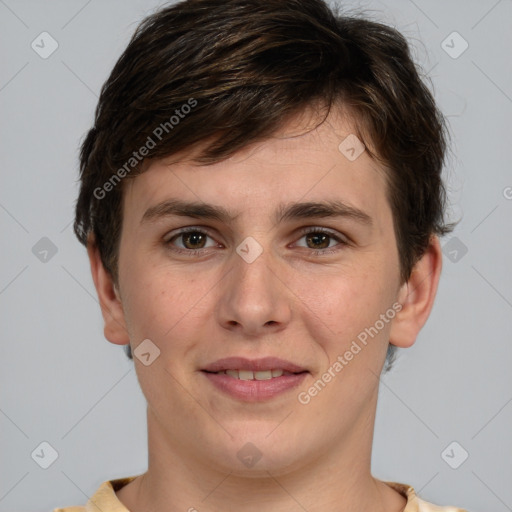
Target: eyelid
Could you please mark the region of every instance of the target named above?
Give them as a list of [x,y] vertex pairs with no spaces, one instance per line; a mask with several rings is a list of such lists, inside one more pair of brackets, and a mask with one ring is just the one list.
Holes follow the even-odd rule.
[[199,232],[210,235],[210,233],[207,228],[206,228],[199,226],[184,226],[186,227],[179,228],[176,230],[172,230],[171,232],[167,233],[166,238],[169,234],[170,235],[169,239],[171,239],[181,234],[189,232]]
[[349,241],[347,236],[340,233],[333,229],[324,227],[314,226],[306,226],[308,227],[301,228],[298,232],[302,235],[313,233],[324,233],[329,235],[341,241],[348,243]]
[[310,226],[299,229],[300,236],[299,240],[304,236],[317,233],[321,234],[325,234],[338,243],[331,247],[320,249],[309,248],[300,246],[301,249],[305,250],[310,254],[321,257],[324,256],[328,256],[336,253],[351,245],[351,241],[347,236],[328,228],[316,226]]
[[[218,243],[212,233],[207,229],[203,227],[195,226],[188,226],[184,227],[177,230],[173,230],[164,237],[164,243],[169,245],[171,241],[177,238],[181,235],[185,234],[189,232],[195,232],[203,234],[213,239]],[[188,252],[194,251],[193,249],[189,249]]]
[[[306,226],[299,229],[300,238],[306,235],[314,233],[326,234],[337,241],[339,245],[343,246],[351,244],[348,237],[332,229],[318,226]],[[219,243],[207,228],[196,226],[187,226],[171,232],[171,236],[164,237],[164,244],[171,246],[171,241],[188,232],[195,232],[203,234],[209,237],[218,244]],[[185,249],[177,247],[171,249],[179,253],[196,254],[210,249],[213,247],[209,247],[197,249]],[[302,247],[312,253],[317,254],[329,254],[339,250],[332,247],[323,249],[317,249]]]

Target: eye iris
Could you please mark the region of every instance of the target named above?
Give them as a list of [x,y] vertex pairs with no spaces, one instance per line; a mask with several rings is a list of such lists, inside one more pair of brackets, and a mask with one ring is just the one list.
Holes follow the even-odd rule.
[[[200,232],[189,232],[181,235],[183,240],[184,246],[190,249],[194,249],[203,248],[205,243],[205,235]],[[310,242],[313,242],[313,248],[318,249],[326,248],[329,246],[330,238],[330,234],[320,233],[312,233],[306,236],[307,242],[309,247]]]
[[[189,232],[191,233],[186,233],[182,235],[182,239],[186,248],[192,249],[203,248],[205,241],[205,234],[198,232]],[[188,247],[190,243],[193,247]],[[197,244],[201,244],[199,248]]]
[[[316,249],[321,248],[325,248],[329,246],[329,243],[330,235],[323,233],[312,233],[306,237],[309,245],[310,241],[314,240],[314,247],[312,247]],[[320,242],[321,246],[317,244]]]

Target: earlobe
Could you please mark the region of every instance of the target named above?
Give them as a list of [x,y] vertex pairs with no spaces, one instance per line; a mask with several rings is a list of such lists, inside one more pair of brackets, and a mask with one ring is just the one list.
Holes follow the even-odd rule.
[[436,294],[442,267],[442,253],[438,236],[432,235],[429,245],[423,255],[415,265],[408,281],[402,285],[397,299],[402,304],[402,308],[393,321],[390,333],[390,343],[402,348],[413,346],[419,332],[427,320],[431,312]]
[[91,269],[92,276],[97,293],[104,322],[104,334],[107,340],[115,344],[123,345],[129,343],[129,338],[126,326],[120,295],[111,275],[105,268],[102,262],[98,247],[95,243],[94,239],[91,235],[88,240],[87,248]]

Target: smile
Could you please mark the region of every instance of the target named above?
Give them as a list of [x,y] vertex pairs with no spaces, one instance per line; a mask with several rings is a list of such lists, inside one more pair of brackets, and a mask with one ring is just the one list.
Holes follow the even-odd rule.
[[280,377],[284,375],[291,375],[293,374],[282,369],[271,369],[267,370],[258,371],[246,370],[226,370],[213,373],[220,374],[224,374],[236,379],[243,380],[256,380],[260,381]]

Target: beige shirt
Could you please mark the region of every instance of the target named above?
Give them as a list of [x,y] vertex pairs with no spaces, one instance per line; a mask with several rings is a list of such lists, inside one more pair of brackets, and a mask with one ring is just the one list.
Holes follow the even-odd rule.
[[[85,506],[74,506],[62,508],[55,508],[52,512],[99,512],[130,512],[118,499],[115,492],[137,477],[132,475],[131,477],[121,478],[103,482],[93,496],[90,498]],[[410,486],[405,484],[385,481],[385,484],[397,491],[408,500],[403,512],[467,512],[467,510],[455,507],[440,507],[422,500],[416,496],[414,489]]]

